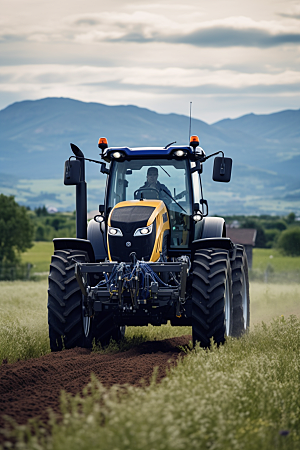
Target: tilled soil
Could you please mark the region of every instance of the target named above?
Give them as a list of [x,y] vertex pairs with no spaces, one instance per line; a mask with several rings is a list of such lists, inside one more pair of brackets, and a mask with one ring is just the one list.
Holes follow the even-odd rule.
[[151,379],[154,367],[158,367],[157,381],[159,382],[166,374],[166,368],[175,365],[180,353],[179,346],[187,345],[191,339],[191,336],[183,336],[160,341],[145,342],[125,352],[107,355],[94,353],[87,349],[77,348],[47,355],[37,358],[12,364],[1,364],[0,369],[0,429],[5,425],[4,415],[10,416],[20,424],[25,424],[29,418],[38,417],[46,423],[48,416],[47,409],[51,408],[54,412],[59,412],[59,401],[61,389],[72,394],[80,393],[90,380],[91,373],[95,374],[98,379],[107,387],[117,384],[127,384],[139,386],[142,379],[148,384]]

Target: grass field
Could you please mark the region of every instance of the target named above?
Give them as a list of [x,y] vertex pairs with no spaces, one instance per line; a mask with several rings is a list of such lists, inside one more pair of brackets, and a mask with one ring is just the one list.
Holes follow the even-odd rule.
[[[47,279],[36,282],[30,281],[0,282],[0,362],[4,359],[11,362],[21,359],[37,357],[50,351],[48,336],[47,311]],[[262,321],[269,323],[272,319],[282,315],[287,316],[294,314],[300,317],[300,284],[292,284],[276,285],[253,282],[250,285],[251,309],[251,329]],[[191,333],[191,327],[172,327],[168,325],[159,327],[127,327],[126,336],[129,342],[136,340],[147,340],[162,339]]]
[[49,273],[49,267],[51,260],[51,256],[53,253],[53,242],[35,242],[32,248],[26,252],[22,254],[22,263],[30,263],[33,265],[32,270],[33,273]]
[[48,337],[47,310],[47,284],[45,280],[36,282],[29,281],[0,282],[0,361],[6,360],[12,362],[22,359],[28,359],[34,357],[38,357],[51,351],[50,350]]
[[32,450],[42,449],[53,450],[96,450],[100,448],[104,450],[197,450],[201,449],[220,450],[295,450],[300,448],[300,396],[299,383],[300,361],[300,320],[292,317],[287,320],[280,317],[269,325],[261,325],[240,339],[229,339],[225,345],[218,348],[214,345],[209,352],[198,347],[188,353],[160,384],[153,383],[148,387],[140,388],[115,386],[109,389],[105,388],[93,376],[91,383],[84,389],[83,394],[73,397],[67,394],[62,395],[62,418],[52,417],[46,431],[44,426],[36,425],[36,434],[31,436],[28,427],[17,427],[13,433],[19,443],[17,448]]
[[282,315],[286,317],[294,314],[300,318],[300,284],[296,283],[286,284],[275,284],[252,282],[250,285],[250,300],[251,330],[254,325],[261,323],[262,321],[269,323],[274,318]]
[[297,270],[300,275],[300,257],[294,257],[284,256],[276,249],[265,249],[255,248],[253,251],[253,269],[259,270],[264,272],[268,266],[272,266],[275,272],[297,272]]
[[[300,284],[275,285],[251,282],[251,322],[250,333],[238,340],[230,337],[224,346],[207,351],[197,348],[189,353],[168,375],[158,386],[154,381],[150,387],[121,389],[116,386],[107,390],[94,379],[81,396],[72,397],[64,394],[62,398],[62,419],[57,420],[53,416],[50,423],[51,434],[47,433],[40,425],[36,425],[36,435],[31,437],[27,426],[14,428],[13,434],[17,440],[16,448],[32,450],[42,449],[53,450],[94,450],[98,449],[143,450],[163,449],[168,450],[196,450],[200,448],[214,450],[269,450],[278,449],[295,450],[300,448],[300,395],[299,384],[300,362]],[[0,362],[5,358],[8,362],[40,356],[49,352],[47,320],[47,280],[36,282],[0,282]],[[128,342],[152,339],[161,339],[191,332],[189,327],[129,327],[126,332]]]

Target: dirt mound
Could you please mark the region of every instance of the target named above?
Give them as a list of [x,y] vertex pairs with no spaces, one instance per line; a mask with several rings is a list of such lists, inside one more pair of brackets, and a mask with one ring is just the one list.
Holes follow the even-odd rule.
[[106,387],[115,384],[129,384],[139,386],[142,378],[148,383],[152,376],[154,367],[159,366],[157,380],[159,381],[166,375],[166,368],[175,364],[180,352],[178,346],[187,345],[192,336],[182,336],[161,341],[145,342],[127,351],[109,355],[97,354],[85,349],[77,348],[56,353],[52,353],[39,358],[0,366],[0,429],[4,424],[3,414],[13,418],[20,424],[26,423],[28,419],[39,416],[43,421],[47,421],[47,408],[51,408],[55,411],[59,412],[59,399],[61,389],[73,394],[81,392],[83,388],[90,380],[90,376],[93,372]]

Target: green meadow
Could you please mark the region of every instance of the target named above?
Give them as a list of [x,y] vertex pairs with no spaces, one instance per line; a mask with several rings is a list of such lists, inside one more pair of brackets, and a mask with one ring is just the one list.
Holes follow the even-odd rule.
[[32,273],[43,273],[46,275],[49,271],[49,267],[51,260],[51,256],[53,253],[54,248],[53,246],[53,242],[39,241],[40,242],[35,242],[32,248],[22,254],[22,263],[30,263],[32,266]]
[[269,249],[255,248],[253,251],[253,268],[256,270],[265,271],[270,265],[275,272],[291,272],[300,273],[300,257],[284,256],[278,250],[273,248]]

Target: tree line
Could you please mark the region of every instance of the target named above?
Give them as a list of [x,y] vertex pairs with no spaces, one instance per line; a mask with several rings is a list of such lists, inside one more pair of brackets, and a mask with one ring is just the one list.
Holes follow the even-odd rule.
[[62,237],[76,237],[76,231],[75,212],[71,213],[63,213],[59,212],[53,213],[49,213],[46,206],[35,208],[33,211],[28,208],[28,213],[31,219],[34,224],[34,241],[52,241],[53,238]]

